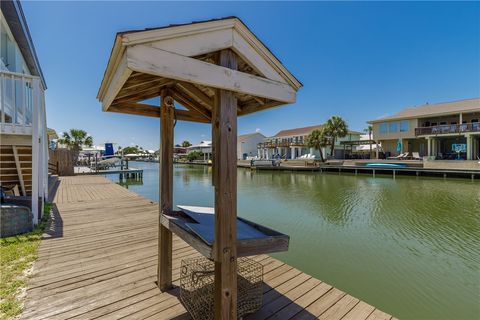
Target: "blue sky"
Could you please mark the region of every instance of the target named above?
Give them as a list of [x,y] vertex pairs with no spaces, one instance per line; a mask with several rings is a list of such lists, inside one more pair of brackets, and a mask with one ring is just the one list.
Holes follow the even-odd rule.
[[[93,136],[96,144],[112,141],[122,146],[137,144],[155,150],[159,145],[159,119],[102,112],[96,96],[109,56],[116,32],[121,31],[230,16],[239,16],[305,86],[299,92],[296,104],[252,114],[239,119],[239,134],[258,130],[268,136],[280,130],[322,123],[332,115],[342,116],[353,130],[364,130],[366,121],[394,113],[407,106],[480,97],[480,4],[473,2],[464,3],[436,2],[334,2],[83,2],[23,2],[24,10],[48,86],[47,95],[48,126],[60,132],[73,128],[83,128]],[[210,125],[180,122],[175,127],[176,143],[187,139],[194,143],[210,137]]]

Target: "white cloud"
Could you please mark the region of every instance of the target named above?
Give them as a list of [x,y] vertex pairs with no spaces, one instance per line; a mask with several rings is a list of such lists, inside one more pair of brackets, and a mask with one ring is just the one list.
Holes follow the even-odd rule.
[[257,133],[261,131],[261,129],[260,128],[256,128],[255,132],[257,132]]

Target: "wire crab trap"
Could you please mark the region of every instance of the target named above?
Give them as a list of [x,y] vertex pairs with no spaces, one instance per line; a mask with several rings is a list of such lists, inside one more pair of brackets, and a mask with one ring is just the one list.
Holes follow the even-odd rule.
[[[206,258],[202,257],[182,260],[181,266],[180,285],[180,298],[183,304],[194,320],[207,320],[214,318],[214,263]],[[239,319],[250,313],[257,311],[262,305],[263,291],[262,287],[263,279],[263,267],[260,263],[245,257],[237,259],[237,315]]]

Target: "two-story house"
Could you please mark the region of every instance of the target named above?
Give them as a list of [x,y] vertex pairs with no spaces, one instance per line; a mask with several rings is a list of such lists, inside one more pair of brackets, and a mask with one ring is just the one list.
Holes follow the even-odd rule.
[[0,5],[0,130],[0,182],[2,189],[17,189],[20,196],[31,196],[32,205],[33,221],[36,225],[43,208],[43,200],[47,197],[48,187],[48,140],[47,136],[44,92],[46,88],[45,82],[20,2],[9,0],[1,0]]
[[464,159],[468,160],[475,159],[480,156],[480,99],[476,98],[450,102],[434,104],[427,104],[417,107],[406,108],[394,115],[375,120],[368,121],[373,127],[373,138],[382,145],[383,151],[388,155],[396,155],[408,152],[418,152],[420,156],[428,156],[444,160]]
[[[258,156],[263,159],[271,159],[275,158],[288,159],[296,159],[307,154],[312,154],[319,158],[319,151],[308,147],[306,143],[307,136],[313,131],[323,129],[324,125],[317,125],[299,128],[289,129],[279,131],[276,135],[265,139],[264,142],[258,144]],[[361,132],[349,131],[346,137],[337,138],[335,142],[334,153],[332,156],[330,145],[322,149],[324,157],[343,158],[344,156],[344,146],[340,143],[343,141],[351,141],[360,140]]]

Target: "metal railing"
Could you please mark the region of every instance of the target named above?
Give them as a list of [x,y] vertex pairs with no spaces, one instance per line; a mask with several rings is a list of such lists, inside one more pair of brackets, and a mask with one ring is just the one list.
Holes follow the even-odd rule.
[[273,141],[271,142],[267,142],[259,143],[257,146],[257,148],[267,148],[286,147],[294,146],[297,147],[304,147],[306,146],[304,142],[302,141],[295,141],[291,142],[287,141],[279,141],[277,142]]
[[19,73],[15,73],[7,71],[0,71],[0,115],[1,133],[32,134],[33,108],[36,94],[39,94],[40,90],[35,90],[34,86],[39,84],[38,77]]
[[454,133],[473,132],[480,132],[480,123],[466,123],[462,124],[458,124],[442,125],[426,127],[421,127],[415,128],[415,136],[426,135],[450,134]]

